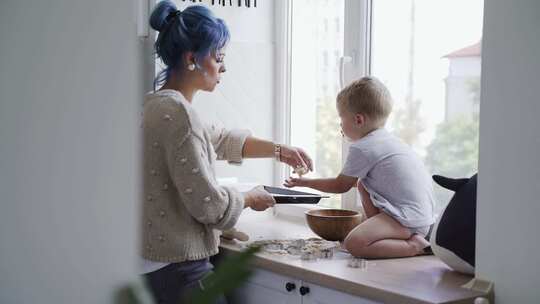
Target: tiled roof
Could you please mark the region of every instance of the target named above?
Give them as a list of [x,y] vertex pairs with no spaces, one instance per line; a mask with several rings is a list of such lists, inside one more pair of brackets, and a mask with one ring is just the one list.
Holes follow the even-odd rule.
[[472,45],[459,49],[448,54],[442,57],[445,58],[466,57],[480,57],[481,55],[481,41],[478,42]]

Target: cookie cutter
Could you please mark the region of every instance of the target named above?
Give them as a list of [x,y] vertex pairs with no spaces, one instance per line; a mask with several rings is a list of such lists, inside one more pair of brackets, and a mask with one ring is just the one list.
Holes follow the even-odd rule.
[[352,257],[348,262],[348,267],[354,268],[367,269],[368,265],[368,261],[365,259],[354,257]]

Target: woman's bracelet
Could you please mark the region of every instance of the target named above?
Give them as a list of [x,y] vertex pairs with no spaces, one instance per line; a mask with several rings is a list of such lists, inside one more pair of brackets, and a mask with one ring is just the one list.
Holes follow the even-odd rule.
[[277,161],[281,161],[281,145],[279,144],[275,144],[274,147],[274,154]]

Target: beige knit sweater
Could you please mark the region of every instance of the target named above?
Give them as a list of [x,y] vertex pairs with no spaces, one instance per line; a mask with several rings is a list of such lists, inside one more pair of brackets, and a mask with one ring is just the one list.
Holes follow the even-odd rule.
[[179,92],[172,90],[164,90],[146,95],[143,116],[144,149],[143,155],[144,197],[142,215],[143,246],[142,250],[144,259],[162,262],[179,262],[204,258],[218,253],[219,231],[231,228],[237,221],[244,206],[243,196],[234,189],[218,185],[216,180],[214,166],[216,158],[239,164],[242,160],[242,148],[249,132],[240,130],[229,131],[213,127],[205,128],[192,107]]

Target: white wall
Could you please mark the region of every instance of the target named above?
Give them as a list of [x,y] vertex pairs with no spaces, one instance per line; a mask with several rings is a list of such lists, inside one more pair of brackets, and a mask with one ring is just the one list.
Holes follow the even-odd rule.
[[[237,7],[237,1],[233,1],[234,6],[216,6],[209,5],[210,1],[204,1],[199,3],[207,6],[220,18],[224,19],[231,33],[231,40],[226,51],[225,63],[227,70],[216,90],[212,93],[200,92],[194,99],[194,105],[200,115],[205,121],[213,122],[228,128],[241,128],[251,130],[254,136],[270,140],[274,138],[273,120],[274,116],[275,84],[274,78],[275,70],[275,42],[273,29],[274,7],[274,1],[257,1],[257,7]],[[273,160],[264,159],[246,160],[241,166],[232,166],[224,162],[218,162],[217,173],[219,177],[236,177],[241,182],[253,182],[267,184],[273,184]],[[181,9],[194,3],[175,1]]]
[[141,45],[137,40],[134,21],[135,11],[133,1],[70,1],[66,0],[30,1],[5,0],[0,2],[0,200],[0,303],[111,303],[117,287],[136,277],[137,189],[138,114],[143,89]]
[[[449,77],[445,79],[446,91],[446,102],[445,119],[446,121],[454,119],[461,116],[472,117],[474,113],[478,113],[478,105],[474,101],[475,96],[471,91],[470,85],[474,82],[480,80],[480,74],[476,77]],[[479,66],[477,70],[481,70]]]
[[479,77],[481,69],[481,57],[476,56],[474,57],[453,57],[449,58],[449,77]]
[[540,97],[539,85],[540,73],[540,36],[538,30],[540,26],[540,1],[534,0],[511,1],[501,0],[485,1],[485,17],[483,41],[482,88],[480,119],[480,145],[478,207],[477,259],[477,276],[494,281],[496,303],[537,303],[540,296],[540,263],[538,258],[540,250],[539,234],[540,228]]

